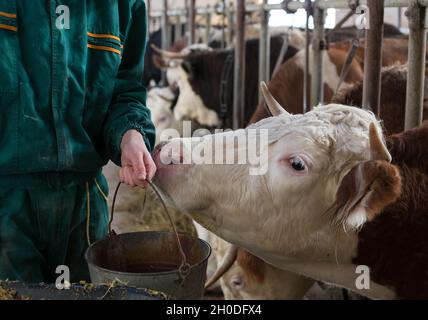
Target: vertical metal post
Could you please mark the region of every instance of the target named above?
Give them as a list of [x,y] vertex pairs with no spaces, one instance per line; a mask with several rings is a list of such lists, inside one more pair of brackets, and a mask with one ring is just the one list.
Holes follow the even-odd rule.
[[208,46],[210,40],[211,26],[211,20],[212,16],[211,11],[211,6],[209,5],[207,5],[206,20],[206,28],[205,41]]
[[423,116],[424,83],[425,79],[426,42],[426,7],[419,7],[417,0],[411,0],[406,14],[409,20],[409,43],[408,66],[407,90],[406,97],[405,129],[408,129],[419,126],[422,122]]
[[169,45],[168,46],[169,36],[169,25],[168,8],[169,10],[168,4],[168,0],[163,0],[163,4],[162,21],[162,49],[167,50]]
[[226,36],[226,25],[227,17],[226,13],[227,9],[226,4],[226,0],[222,0],[222,40],[221,47],[223,50],[226,46],[226,41],[227,43]]
[[397,9],[397,15],[398,13],[397,22],[397,26],[400,30],[402,26],[402,8],[400,7],[398,8]]
[[384,12],[384,1],[368,1],[369,17],[369,27],[366,32],[366,44],[365,57],[364,76],[363,99],[363,108],[371,110],[379,117],[381,86],[382,51],[383,30]]
[[236,34],[235,57],[234,80],[234,92],[233,125],[233,129],[243,128],[244,124],[245,91],[245,65],[246,60],[245,35],[245,0],[236,0]]
[[304,82],[304,88],[303,93],[304,91],[303,102],[303,114],[310,110],[310,94],[309,90],[310,86],[309,82],[310,56],[310,39],[309,20],[312,12],[311,8],[312,4],[310,0],[306,0],[305,6],[306,8],[306,12],[305,35],[305,57]]
[[[169,46],[168,44],[169,40],[169,29],[168,4],[168,0],[163,0],[163,4],[162,25],[162,29],[161,33],[162,39],[162,49],[167,50]],[[166,82],[166,72],[162,69],[161,76],[161,84],[165,84]]]
[[148,25],[148,29],[149,33],[151,33],[153,29],[152,21],[151,16],[151,0],[148,0],[146,1],[147,5],[147,11]]
[[[263,0],[261,8],[261,24],[259,46],[259,83],[263,81],[265,82],[269,81],[270,77],[270,48],[269,23],[269,11],[264,10],[264,5],[268,3],[267,0]],[[259,101],[264,100],[259,90]]]
[[188,23],[189,27],[189,43],[190,45],[195,43],[195,35],[196,37],[195,30],[196,26],[195,22],[196,14],[196,9],[195,5],[196,0],[190,0],[189,5]]
[[311,73],[311,101],[310,106],[315,106],[323,102],[324,98],[323,77],[323,72],[324,68],[323,63],[323,52],[326,48],[325,32],[324,28],[325,20],[325,10],[318,7],[318,0],[314,4],[314,28],[312,46],[312,63],[310,67]]
[[174,42],[176,42],[182,38],[181,29],[182,26],[181,21],[181,17],[178,13],[178,15],[176,15],[175,28],[174,38]]
[[184,9],[186,17],[186,22],[184,30],[184,34],[186,35],[189,34],[190,36],[190,28],[189,30],[190,21],[189,23],[190,11],[189,0],[184,0]]
[[230,3],[227,10],[227,18],[228,22],[227,31],[227,47],[229,47],[231,46],[233,42],[234,32],[234,26],[235,22],[234,19],[233,4],[231,1]]

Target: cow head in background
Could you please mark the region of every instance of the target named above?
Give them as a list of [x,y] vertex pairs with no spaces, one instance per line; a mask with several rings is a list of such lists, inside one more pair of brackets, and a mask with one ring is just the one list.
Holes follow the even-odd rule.
[[203,126],[212,127],[216,127],[220,125],[220,120],[216,112],[209,109],[201,96],[200,92],[196,93],[192,83],[198,83],[199,87],[195,90],[203,89],[216,99],[216,95],[213,92],[214,88],[210,87],[203,81],[197,81],[193,82],[194,78],[206,72],[206,70],[198,69],[200,58],[212,54],[212,49],[204,45],[193,45],[184,49],[179,53],[175,53],[162,50],[158,48],[154,48],[161,56],[154,57],[155,63],[158,67],[166,70],[166,75],[168,82],[171,87],[177,87],[180,93],[174,110],[174,114],[176,121],[182,121],[185,119],[190,119],[199,123]]
[[[158,171],[155,181],[172,204],[186,212],[190,212],[195,220],[225,240],[243,247],[256,255],[278,267],[291,261],[331,261],[350,262],[358,243],[350,230],[359,228],[399,196],[399,173],[390,163],[391,157],[382,139],[380,126],[373,114],[357,108],[341,105],[320,106],[303,115],[291,115],[285,112],[263,86],[266,100],[274,117],[263,120],[244,130],[208,136],[198,139],[183,139],[173,140],[157,149],[155,155]],[[257,144],[257,135],[251,135],[247,144],[221,143],[230,135],[250,137],[249,130],[259,131],[268,130],[268,145],[259,152],[268,155],[266,159],[267,171],[262,175],[249,175],[251,165],[245,163],[229,165],[213,164],[180,164],[189,151],[189,146],[201,150],[214,145],[214,153],[226,150],[233,151],[235,156],[248,151],[248,147]],[[173,155],[170,162],[161,159],[162,152]],[[337,222],[345,228],[337,227]]]

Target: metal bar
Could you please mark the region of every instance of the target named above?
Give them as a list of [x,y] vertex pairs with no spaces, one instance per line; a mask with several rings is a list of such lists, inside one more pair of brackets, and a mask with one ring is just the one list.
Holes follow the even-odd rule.
[[[168,44],[169,34],[168,30],[169,28],[169,18],[167,14],[168,10],[168,0],[164,0],[163,3],[164,13],[162,17],[162,23],[161,21],[162,28],[161,32],[162,40],[162,49],[167,50],[169,46]],[[165,84],[166,82],[166,74],[165,70],[162,70],[161,75],[161,84]]]
[[[319,3],[319,7],[323,8],[324,9],[334,8],[338,9],[349,8],[349,2],[346,0],[321,0]],[[385,9],[387,7],[407,7],[409,4],[409,0],[385,0],[383,1]],[[369,0],[360,0],[359,3],[361,5],[368,5],[374,2],[378,3],[378,4],[382,3],[382,1],[376,0],[375,1]],[[428,0],[416,0],[423,6],[428,6]]]
[[366,47],[365,54],[364,75],[363,98],[363,108],[371,110],[377,115],[379,116],[379,112],[381,88],[382,49],[384,12],[384,4],[380,1],[370,1],[368,5],[369,11],[369,27],[366,31]]
[[222,0],[222,13],[221,11],[222,19],[222,40],[221,47],[223,50],[226,46],[226,41],[227,43],[226,36],[226,18],[227,20],[226,11],[226,0]]
[[[304,86],[303,93],[304,91],[303,100],[303,113],[305,113],[310,110],[309,104],[310,106],[310,94],[309,90],[310,86],[309,82],[310,58],[309,53],[310,55],[310,39],[309,20],[311,15],[310,10],[306,10],[305,36],[305,57],[304,82]],[[308,6],[312,5],[310,0],[306,0],[306,5]]]
[[418,5],[417,1],[412,0],[410,5],[406,14],[409,20],[409,36],[408,73],[406,100],[405,129],[408,129],[419,126],[422,122],[423,116],[424,83],[425,79],[426,42],[426,25],[425,21],[426,17],[426,8]]
[[[259,46],[259,83],[263,81],[268,82],[270,78],[270,60],[269,45],[270,41],[269,32],[269,12],[264,10],[263,6],[261,6],[261,24]],[[259,92],[259,102],[263,101],[263,99],[260,89]],[[263,3],[266,4],[268,0],[263,0]]]
[[400,7],[398,8],[397,9],[397,26],[400,30],[402,26],[402,8]]
[[233,3],[231,2],[228,8],[227,13],[228,26],[227,27],[227,47],[229,47],[231,46],[233,42],[234,32],[234,16]]
[[185,17],[186,19],[185,21],[184,36],[187,36],[189,33],[189,13],[190,15],[189,2],[191,0],[184,0],[184,9],[180,10],[180,15]]
[[312,46],[312,65],[310,66],[311,74],[311,96],[310,107],[315,106],[323,102],[324,98],[323,73],[324,68],[323,61],[323,52],[326,48],[325,33],[324,27],[325,21],[325,10],[315,5],[314,12],[314,26]]
[[[206,7],[199,7],[195,8],[195,15],[205,15],[208,9],[211,13],[216,13],[216,10],[213,8],[207,9]],[[267,4],[263,6],[266,11],[279,10],[283,10],[282,4]],[[168,11],[168,16],[182,15],[186,15],[187,12],[186,9],[172,9]],[[304,9],[303,3],[297,1],[289,3],[289,8],[293,10]],[[257,12],[261,10],[261,5],[248,5],[246,8],[246,12]],[[160,16],[163,14],[162,10],[153,11],[152,16]],[[230,1],[230,3],[233,8],[233,1]],[[234,8],[231,12],[235,12]],[[219,9],[218,11],[223,12]],[[226,10],[227,12],[227,5]]]
[[189,44],[194,44],[195,42],[195,30],[196,26],[195,22],[196,14],[196,9],[195,4],[196,0],[190,0],[189,5],[189,15],[188,19],[189,19],[188,23],[189,27]]
[[205,15],[206,21],[206,28],[205,39],[205,43],[208,44],[210,40],[211,26],[211,21],[212,15],[210,9],[209,11],[210,6],[208,4],[207,9],[207,11]]
[[182,38],[181,31],[181,16],[177,16],[176,19],[175,24],[174,41],[175,42],[176,42]]
[[[349,8],[349,4],[348,0],[320,0],[318,6],[324,10],[329,8],[344,9]],[[409,3],[409,0],[384,0],[384,8],[397,7],[408,7]],[[288,4],[288,9],[293,10],[304,9],[304,3],[297,1],[293,1]],[[282,4],[267,4],[263,6],[266,11],[279,10],[284,9]],[[182,15],[186,15],[186,10],[181,9],[168,10],[168,16]],[[260,5],[248,5],[246,10],[250,13],[260,11]],[[206,13],[207,9],[203,7],[201,8],[195,8],[195,15],[202,15]],[[423,7],[428,7],[428,0],[417,0],[418,4]],[[160,16],[163,14],[162,10],[152,11],[152,17]],[[359,3],[361,5],[367,5],[371,0],[360,0]],[[214,14],[214,9],[212,8],[209,10]]]
[[148,0],[146,1],[147,5],[147,12],[148,22],[148,26],[149,34],[153,29],[151,15],[152,6],[151,5],[151,0]]
[[236,0],[236,36],[235,57],[234,80],[234,92],[233,125],[233,129],[243,128],[244,124],[244,117],[245,95],[245,63],[246,59],[245,40],[245,0]]
[[168,0],[163,0],[163,3],[164,13],[162,17],[162,49],[167,50],[168,48],[168,41],[169,37],[168,33],[169,25],[169,16],[167,15],[168,7]]

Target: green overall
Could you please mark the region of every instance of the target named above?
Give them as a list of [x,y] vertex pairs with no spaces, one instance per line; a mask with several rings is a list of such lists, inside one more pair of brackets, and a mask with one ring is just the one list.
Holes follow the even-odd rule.
[[100,169],[111,159],[120,166],[120,142],[125,132],[133,128],[141,133],[149,150],[154,146],[155,132],[146,103],[146,90],[141,84],[147,35],[146,7],[143,0],[0,0],[0,279],[19,280],[27,282],[53,282],[58,275],[54,272],[59,264],[70,267],[71,281],[88,280],[88,270],[83,256],[88,244],[106,236],[108,215],[106,199],[109,190]]

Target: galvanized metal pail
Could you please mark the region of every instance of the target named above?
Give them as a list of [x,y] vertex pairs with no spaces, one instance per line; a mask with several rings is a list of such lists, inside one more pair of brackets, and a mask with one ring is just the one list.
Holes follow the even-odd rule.
[[211,253],[211,247],[203,240],[178,233],[174,223],[160,193],[154,185],[148,181],[160,200],[170,221],[173,232],[144,232],[126,233],[118,235],[111,228],[114,215],[114,207],[120,184],[119,182],[114,195],[109,226],[109,235],[107,239],[96,242],[87,249],[85,256],[90,272],[91,281],[96,284],[109,284],[114,283],[139,288],[146,288],[162,292],[172,299],[199,299],[203,297],[208,259]]
[[[189,270],[184,278],[180,273],[179,268],[181,261],[181,257],[177,250],[175,237],[175,233],[165,232],[136,232],[120,234],[116,236],[123,246],[120,251],[109,252],[109,239],[102,240],[95,243],[88,248],[86,255],[92,282],[96,284],[116,283],[137,288],[146,288],[162,292],[172,299],[202,299],[206,277],[207,262],[211,252],[210,246],[203,240],[180,234],[180,240],[190,266]],[[125,270],[115,270],[114,266],[121,265],[124,258],[126,262]]]

